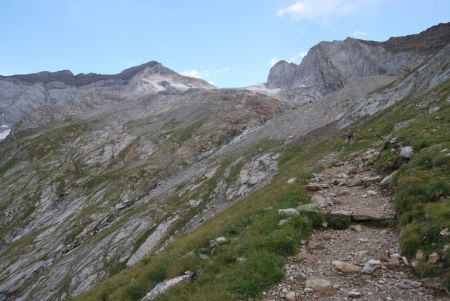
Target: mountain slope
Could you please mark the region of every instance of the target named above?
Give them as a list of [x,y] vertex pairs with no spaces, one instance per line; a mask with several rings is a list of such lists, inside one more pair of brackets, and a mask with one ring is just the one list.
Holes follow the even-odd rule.
[[[83,104],[90,106],[90,110],[108,103],[132,99],[162,91],[183,91],[193,88],[209,89],[214,87],[203,80],[182,76],[167,68],[157,62],[153,61],[145,64],[127,69],[118,74],[113,75],[93,74],[95,73],[73,75],[69,70],[54,72],[43,72],[24,75],[0,76],[0,124],[12,127],[25,115],[36,109],[47,106],[54,110],[56,106],[60,106],[59,114],[69,118],[83,109]],[[69,102],[72,110],[66,108]],[[33,124],[32,128],[40,125]],[[76,108],[78,104],[82,108]]]
[[[259,297],[283,277],[283,258],[289,255],[295,255],[302,245],[301,239],[305,239],[313,227],[321,229],[326,221],[327,227],[341,229],[349,226],[348,221],[312,213],[302,214],[288,218],[278,213],[278,209],[295,208],[311,201],[303,185],[326,165],[340,166],[343,161],[362,162],[362,158],[367,159],[367,152],[380,152],[369,160],[369,168],[386,175],[400,168],[389,193],[395,193],[395,205],[400,216],[398,223],[401,233],[401,250],[411,263],[417,250],[424,250],[425,256],[417,262],[421,285],[436,285],[429,277],[441,276],[445,287],[449,289],[448,249],[449,237],[438,234],[449,227],[449,201],[448,172],[450,140],[448,133],[450,102],[450,84],[448,80],[423,94],[414,94],[401,100],[398,104],[358,122],[341,132],[326,135],[324,131],[313,133],[304,139],[302,144],[295,144],[285,149],[275,144],[273,150],[281,153],[279,170],[270,183],[263,188],[251,194],[194,232],[178,240],[168,249],[158,255],[151,255],[134,267],[117,274],[74,300],[139,300],[160,281],[181,275],[187,270],[196,272],[196,277],[180,284],[160,296],[156,300],[233,300]],[[398,161],[399,147],[411,144],[417,152],[411,161]],[[438,265],[426,264],[426,257],[436,251],[442,256]],[[220,236],[226,237],[227,243],[211,249],[209,241]],[[348,130],[353,131],[356,141],[349,145],[341,136]],[[440,107],[438,112],[429,113],[432,107]],[[305,298],[312,297],[312,293],[302,293]],[[430,294],[428,286],[420,292]],[[370,279],[383,280],[374,274]],[[396,144],[390,144],[391,138],[396,138]],[[286,275],[296,277],[303,281],[301,275]],[[397,295],[401,287],[394,287]],[[320,297],[323,292],[313,292]]]
[[[443,111],[450,73],[450,45],[443,47],[437,33],[394,40],[397,50],[387,50],[373,42],[349,40],[319,47],[326,55],[316,57],[320,63],[311,65],[310,79],[323,72],[334,86],[337,77],[344,80],[326,91],[324,84],[299,90],[279,88],[282,97],[265,96],[264,89],[214,89],[204,81],[183,77],[155,62],[128,69],[117,75],[74,75],[69,72],[36,74],[0,78],[1,121],[13,126],[11,133],[0,145],[0,300],[62,300],[81,293],[116,274],[95,292],[88,292],[86,299],[137,300],[163,277],[178,276],[188,269],[199,272],[201,281],[193,286],[187,285],[191,301],[216,296],[218,301],[254,296],[282,277],[281,268],[283,256],[293,253],[301,236],[308,232],[312,221],[302,217],[284,230],[277,231],[278,214],[267,207],[279,208],[308,201],[308,195],[298,186],[287,186],[286,182],[298,169],[299,181],[308,175],[304,171],[315,166],[315,162],[332,150],[341,151],[342,141],[332,140],[317,148],[312,145],[339,130],[370,115],[383,135],[389,131],[378,123],[386,120],[379,112],[402,101],[408,114],[398,105],[400,117],[423,118],[422,113],[438,102]],[[208,242],[220,235],[239,235],[219,250],[219,254],[209,253]],[[292,91],[301,93],[311,88],[314,102],[296,102],[284,97]],[[378,62],[392,69],[392,74],[375,73]],[[425,99],[419,110],[407,110],[415,105],[416,96]],[[268,269],[252,281],[252,269]],[[329,56],[331,62],[339,62],[339,69],[320,61]],[[353,56],[364,63],[354,67]],[[371,127],[369,123],[359,123],[359,127]],[[365,134],[365,140],[375,142],[372,138]],[[359,136],[364,132],[352,128]],[[411,48],[418,49],[412,52],[402,52]],[[356,144],[362,149],[367,144]],[[212,277],[223,268],[218,277]]]

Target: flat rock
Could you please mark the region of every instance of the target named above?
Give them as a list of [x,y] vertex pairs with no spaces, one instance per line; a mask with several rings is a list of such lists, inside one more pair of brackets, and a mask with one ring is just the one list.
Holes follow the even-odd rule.
[[299,213],[297,209],[293,208],[287,208],[285,209],[278,209],[278,213],[281,215],[294,216],[299,216]]
[[321,189],[321,188],[320,184],[316,183],[309,183],[304,187],[309,191],[317,191]]
[[332,263],[336,268],[338,270],[345,273],[357,273],[361,271],[361,267],[353,264],[344,262],[339,260],[334,260]]
[[323,279],[315,277],[310,277],[312,278],[308,278],[305,282],[305,286],[313,289],[313,290],[318,292],[331,290],[332,289],[331,284],[331,282],[325,279]]

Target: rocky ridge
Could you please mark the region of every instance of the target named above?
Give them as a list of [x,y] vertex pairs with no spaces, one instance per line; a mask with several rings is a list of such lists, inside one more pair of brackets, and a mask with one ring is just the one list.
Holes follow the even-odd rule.
[[299,65],[282,61],[274,65],[270,71],[266,84],[267,88],[280,88],[279,96],[301,103],[316,100],[330,93],[340,89],[354,81],[368,76],[381,75],[399,75],[413,69],[431,55],[435,54],[447,45],[450,40],[450,22],[434,26],[418,34],[409,36],[392,38],[385,42],[377,42],[348,38],[343,41],[321,42],[310,49]]
[[[26,115],[36,110],[48,110],[54,114],[62,115],[59,119],[64,120],[73,119],[77,113],[85,113],[94,110],[99,110],[102,106],[164,91],[184,91],[194,88],[210,89],[215,87],[205,81],[198,79],[182,76],[167,68],[155,61],[127,69],[118,74],[108,75],[91,73],[74,75],[71,71],[67,70],[55,72],[44,72],[22,75],[0,76],[0,124],[6,125],[11,128]],[[26,127],[36,127],[42,124],[30,124]]]

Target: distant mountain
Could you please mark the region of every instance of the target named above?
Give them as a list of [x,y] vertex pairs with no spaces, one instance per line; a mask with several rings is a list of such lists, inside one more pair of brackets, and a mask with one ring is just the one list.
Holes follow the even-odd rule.
[[266,84],[266,88],[280,88],[282,97],[289,100],[294,100],[302,102],[313,101],[340,89],[354,81],[368,76],[381,75],[396,75],[410,71],[431,55],[435,54],[450,42],[450,22],[434,26],[418,34],[391,38],[385,42],[379,42],[348,38],[343,41],[321,42],[310,49],[299,65],[284,61],[280,61],[271,68]]
[[70,71],[66,70],[55,72],[42,72],[22,75],[0,76],[0,124],[12,126],[18,122],[23,116],[35,109],[44,106],[60,105],[69,102],[87,102],[95,97],[97,106],[101,101],[114,100],[118,101],[164,91],[183,91],[193,88],[211,89],[215,87],[203,80],[183,76],[167,68],[158,62],[152,61],[141,65],[127,69],[118,74],[110,75],[92,73],[75,75]]

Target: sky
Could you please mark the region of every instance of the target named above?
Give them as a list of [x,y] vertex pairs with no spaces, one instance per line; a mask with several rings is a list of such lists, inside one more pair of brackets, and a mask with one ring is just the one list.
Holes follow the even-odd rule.
[[450,21],[450,0],[216,0],[6,0],[0,0],[0,75],[6,75],[69,69],[75,74],[92,72],[110,74],[117,73],[124,69],[150,61],[156,60],[173,70],[182,74],[202,78],[219,87],[240,87],[265,82],[271,66],[280,59],[298,64],[310,48],[322,40],[342,40],[349,36],[362,39],[382,41],[394,36],[417,33],[435,24]]

